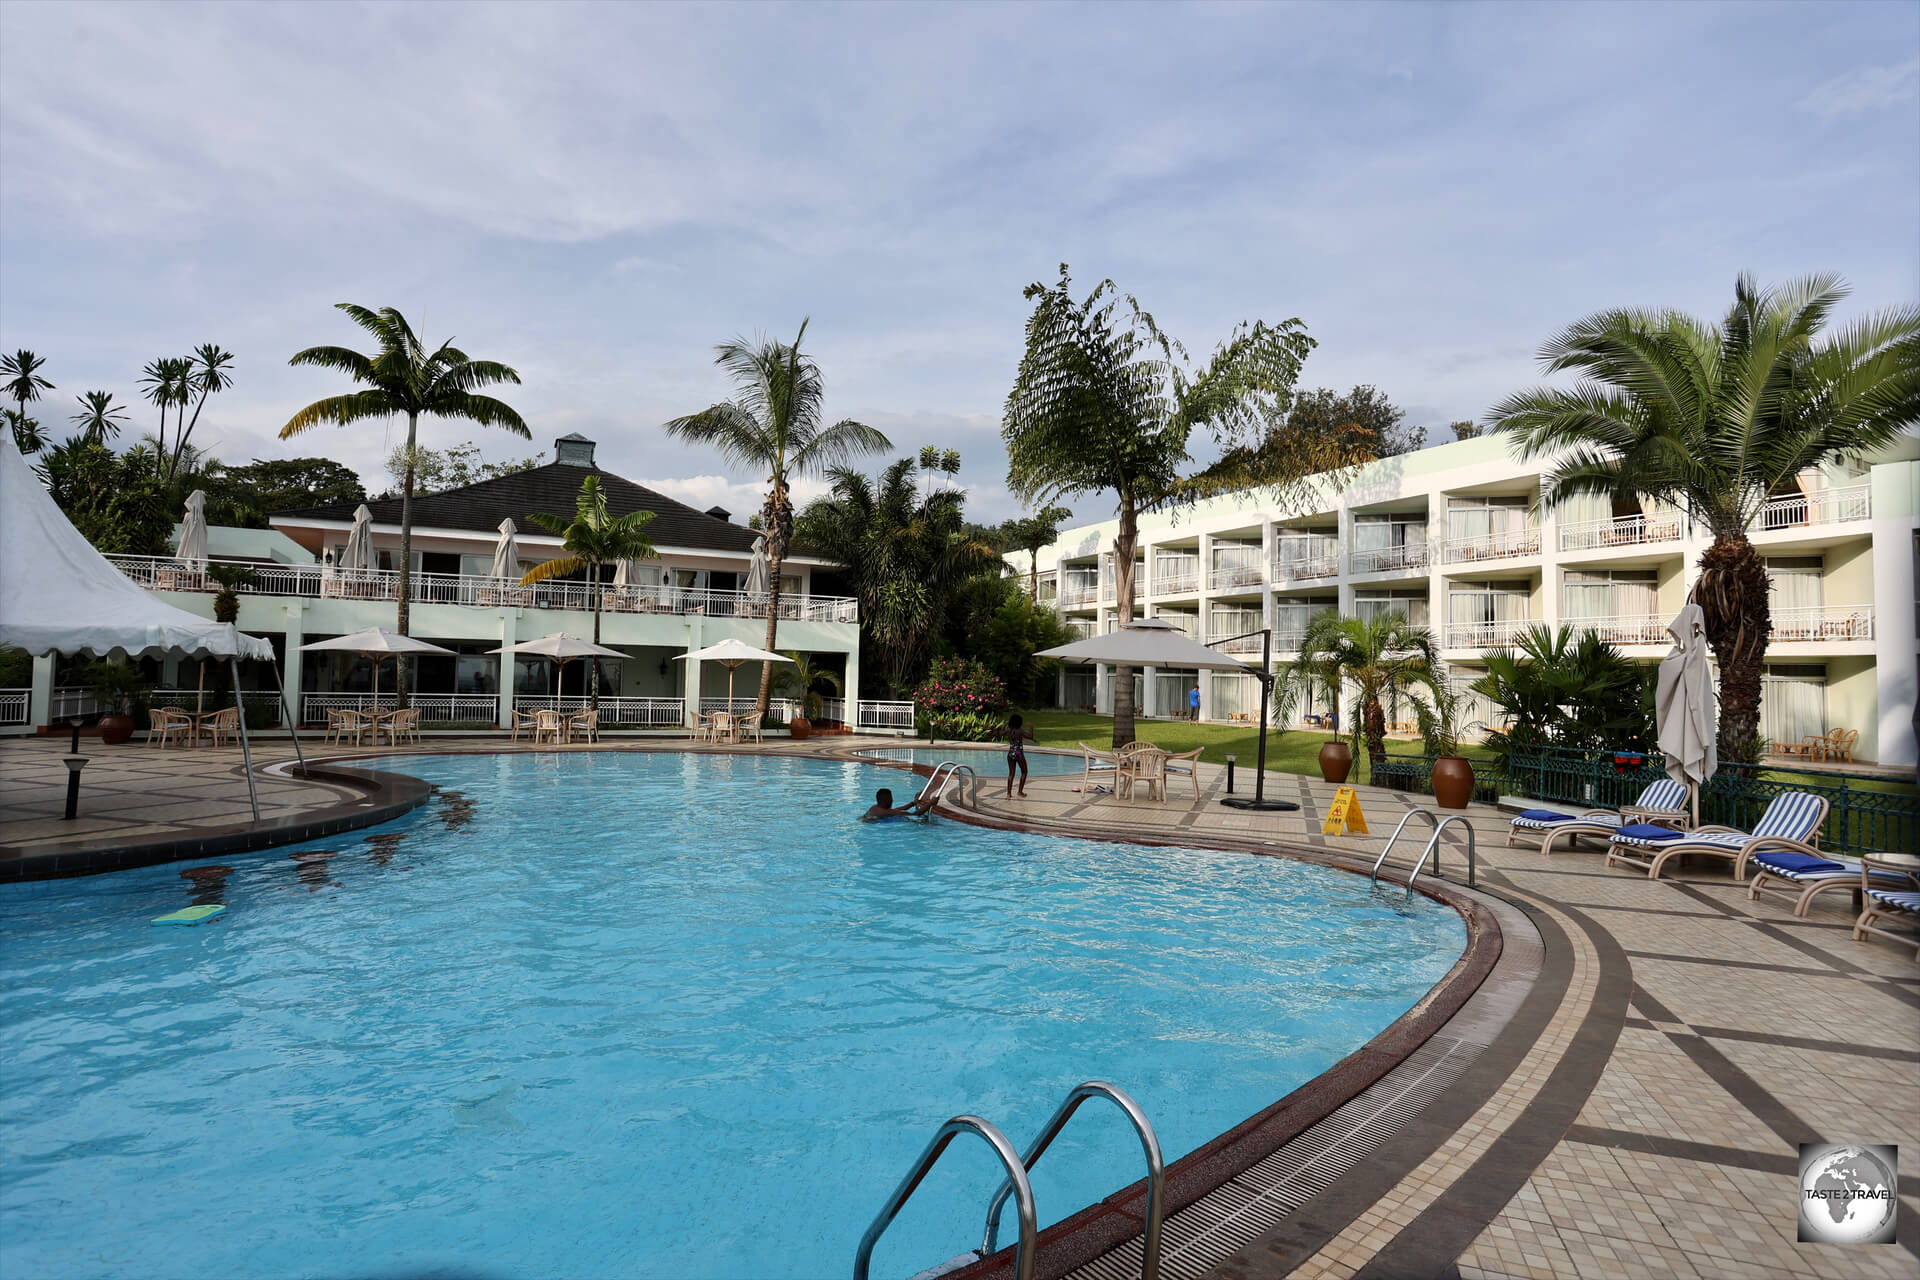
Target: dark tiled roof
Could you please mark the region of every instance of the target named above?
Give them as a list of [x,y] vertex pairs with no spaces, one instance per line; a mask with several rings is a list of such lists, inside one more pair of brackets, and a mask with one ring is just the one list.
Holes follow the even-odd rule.
[[[581,484],[588,475],[599,475],[611,514],[622,515],[639,509],[656,513],[646,532],[659,545],[750,554],[757,535],[753,530],[723,521],[599,468],[554,463],[452,490],[414,498],[413,522],[416,529],[433,528],[463,530],[494,534],[503,518],[511,517],[523,532],[537,532],[526,518],[531,511],[572,518]],[[275,520],[321,519],[351,521],[357,504],[349,503],[272,513]],[[376,524],[399,525],[402,514],[400,497],[368,500]]]

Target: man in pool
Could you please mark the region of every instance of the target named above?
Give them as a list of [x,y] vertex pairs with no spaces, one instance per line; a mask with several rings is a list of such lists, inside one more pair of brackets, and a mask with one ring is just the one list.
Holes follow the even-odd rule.
[[894,807],[892,790],[882,787],[875,794],[876,803],[861,816],[860,821],[871,822],[895,818],[921,816],[931,811],[933,804],[931,799],[923,801],[918,799],[904,806]]

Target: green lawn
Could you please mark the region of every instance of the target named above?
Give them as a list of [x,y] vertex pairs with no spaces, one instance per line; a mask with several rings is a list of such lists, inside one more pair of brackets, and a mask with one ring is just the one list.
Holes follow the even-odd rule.
[[[1237,768],[1253,769],[1258,753],[1257,734],[1251,726],[1140,719],[1136,721],[1136,737],[1177,753],[1203,748],[1202,760],[1223,765],[1228,752],[1237,755]],[[1046,710],[1024,713],[1041,746],[1073,749],[1081,742],[1106,750],[1112,743],[1112,718],[1075,712]],[[1300,730],[1274,731],[1268,734],[1268,769],[1277,772],[1319,776],[1318,751],[1332,734]],[[1388,739],[1388,751],[1397,754],[1421,754],[1418,740]],[[1359,753],[1350,781],[1364,784],[1370,780],[1369,765],[1364,753]],[[1479,747],[1462,748],[1470,758],[1485,758]]]

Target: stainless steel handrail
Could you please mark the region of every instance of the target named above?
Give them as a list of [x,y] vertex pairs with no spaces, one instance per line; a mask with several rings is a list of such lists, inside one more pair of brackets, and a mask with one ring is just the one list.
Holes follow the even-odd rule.
[[1424,866],[1429,852],[1434,856],[1435,874],[1439,875],[1439,843],[1446,830],[1455,823],[1463,824],[1466,834],[1468,872],[1466,884],[1470,887],[1475,887],[1476,871],[1476,847],[1475,830],[1465,815],[1452,814],[1439,822],[1427,846],[1408,878],[1408,886],[1412,886],[1415,877]]
[[956,779],[958,774],[964,771],[969,777],[973,778],[976,794],[980,780],[972,766],[966,763],[947,760],[936,763],[918,799],[925,800],[938,795],[940,787]]
[[[1155,1131],[1142,1110],[1128,1094],[1107,1082],[1096,1080],[1083,1083],[1071,1091],[1024,1156],[1021,1164],[1029,1173],[1081,1104],[1092,1097],[1105,1097],[1121,1109],[1139,1137],[1148,1165],[1148,1197],[1141,1280],[1158,1280],[1162,1225],[1165,1211],[1163,1158]],[[990,1256],[996,1249],[1000,1215],[1008,1197],[1017,1190],[1011,1177],[1000,1188],[989,1206],[981,1257]]]
[[1433,827],[1436,835],[1441,826],[1440,820],[1428,809],[1421,807],[1414,807],[1403,817],[1382,849],[1372,868],[1370,879],[1377,882],[1379,872],[1395,843],[1408,823],[1416,816],[1425,818]]
[[1025,1167],[1009,1141],[997,1127],[975,1115],[959,1115],[945,1121],[860,1240],[853,1268],[853,1280],[868,1280],[871,1255],[876,1243],[955,1136],[965,1132],[975,1133],[990,1145],[1006,1170],[1016,1198],[1019,1218],[1019,1238],[1014,1267],[1014,1280],[1033,1280],[1037,1218],[1032,1189]]

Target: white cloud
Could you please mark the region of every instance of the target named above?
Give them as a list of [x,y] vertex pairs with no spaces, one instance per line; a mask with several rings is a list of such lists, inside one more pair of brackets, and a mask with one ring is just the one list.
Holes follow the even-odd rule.
[[1799,101],[1800,108],[1830,119],[1882,110],[1914,99],[1920,87],[1920,57],[1898,64],[1854,68],[1821,84]]
[[[657,478],[634,477],[636,482],[702,511],[718,506],[729,511],[734,522],[744,524],[750,516],[759,512],[764,505],[766,492],[765,483],[738,482],[715,473],[679,477]],[[796,508],[826,493],[828,489],[826,482],[804,478],[790,486]]]

